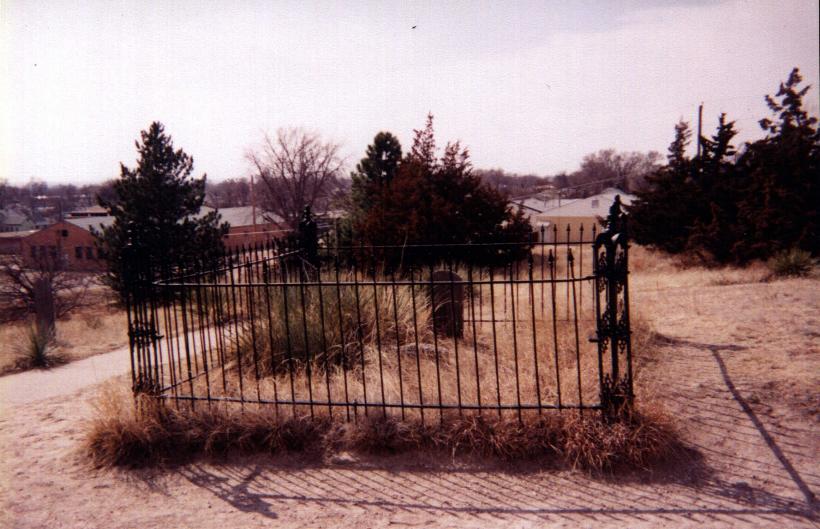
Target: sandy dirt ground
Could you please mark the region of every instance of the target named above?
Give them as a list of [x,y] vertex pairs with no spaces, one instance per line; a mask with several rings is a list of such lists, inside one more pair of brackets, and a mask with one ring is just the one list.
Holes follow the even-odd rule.
[[702,456],[698,460],[659,472],[613,478],[590,477],[582,473],[468,461],[434,460],[411,455],[330,462],[280,456],[234,459],[221,463],[194,463],[169,471],[101,471],[92,469],[79,451],[97,380],[128,368],[122,352],[96,357],[111,370],[91,377],[89,364],[76,362],[48,373],[16,374],[0,379],[0,528],[85,528],[396,527],[803,527],[820,527],[815,495],[820,491],[820,349],[820,281],[808,279],[742,284],[669,285],[647,274],[633,281],[633,306],[649,320],[661,337],[656,350],[638,359],[640,385],[651,390],[678,419],[686,442]]

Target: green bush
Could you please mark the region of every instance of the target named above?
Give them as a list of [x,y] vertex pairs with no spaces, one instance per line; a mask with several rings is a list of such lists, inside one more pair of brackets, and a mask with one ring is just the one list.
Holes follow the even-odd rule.
[[808,275],[814,265],[812,257],[810,253],[800,249],[794,248],[789,250],[779,252],[769,260],[769,267],[776,276],[804,276]]

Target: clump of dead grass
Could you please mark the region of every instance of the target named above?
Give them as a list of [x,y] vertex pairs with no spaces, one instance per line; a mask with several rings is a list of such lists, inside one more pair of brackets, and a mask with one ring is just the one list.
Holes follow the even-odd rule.
[[94,417],[89,421],[84,449],[97,467],[138,467],[186,462],[197,456],[223,457],[233,452],[246,453],[273,453],[281,451],[311,452],[322,449],[331,423],[325,418],[310,419],[304,416],[294,416],[280,421],[274,414],[263,411],[226,410],[221,408],[175,409],[156,399],[146,396],[137,397],[136,402],[124,392],[106,388],[96,400]]
[[598,413],[587,412],[584,416],[571,412],[524,416],[522,420],[484,415],[449,416],[440,422],[399,421],[396,417],[375,415],[347,423],[320,416],[295,415],[279,416],[270,409],[228,409],[221,407],[173,408],[158,400],[143,396],[135,403],[126,393],[108,390],[102,393],[97,402],[95,418],[91,419],[84,449],[97,467],[138,467],[184,463],[196,457],[223,458],[232,454],[295,452],[325,454],[349,450],[364,453],[379,454],[412,451],[440,451],[452,456],[469,455],[508,460],[538,460],[543,463],[596,472],[624,469],[649,469],[682,453],[682,445],[669,417],[655,406],[648,411],[630,411],[609,422],[603,421]]
[[[319,366],[353,366],[360,363],[364,347],[378,341],[408,343],[421,328],[421,339],[427,336],[430,323],[429,303],[422,289],[400,286],[374,288],[362,278],[347,273],[339,279],[347,284],[293,288],[255,288],[251,293],[254,303],[253,314],[246,315],[239,329],[238,349],[228,356],[239,355],[244,366],[255,362],[261,374],[266,376],[286,372],[291,366],[314,362]],[[324,282],[333,282],[335,277],[325,277]],[[415,312],[416,320],[411,319]]]
[[685,451],[683,444],[678,436],[672,420],[656,403],[639,410],[626,409],[614,420],[609,421],[593,420],[583,420],[577,416],[569,416],[564,424],[563,455],[565,459],[572,467],[596,471],[610,471],[621,468],[648,470],[658,465],[680,457]]

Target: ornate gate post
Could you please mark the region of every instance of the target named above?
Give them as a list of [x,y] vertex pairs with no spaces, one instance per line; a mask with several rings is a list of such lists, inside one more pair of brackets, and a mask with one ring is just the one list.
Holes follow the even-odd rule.
[[600,397],[601,405],[605,415],[610,418],[617,414],[625,405],[630,405],[634,397],[632,375],[631,334],[629,315],[628,276],[628,249],[627,220],[618,195],[611,207],[606,222],[606,230],[599,234],[594,242],[594,271],[596,287],[596,312]]

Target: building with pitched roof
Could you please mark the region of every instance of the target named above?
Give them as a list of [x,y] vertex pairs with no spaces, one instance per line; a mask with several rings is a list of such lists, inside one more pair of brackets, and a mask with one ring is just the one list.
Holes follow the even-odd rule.
[[606,217],[616,196],[620,195],[622,204],[629,206],[635,197],[615,188],[608,188],[598,194],[586,198],[570,200],[562,205],[548,209],[532,217],[534,229],[540,232],[540,226],[544,226],[545,236],[545,241],[551,242],[555,241],[592,242],[592,229],[595,225],[597,233],[601,230],[600,220]]

